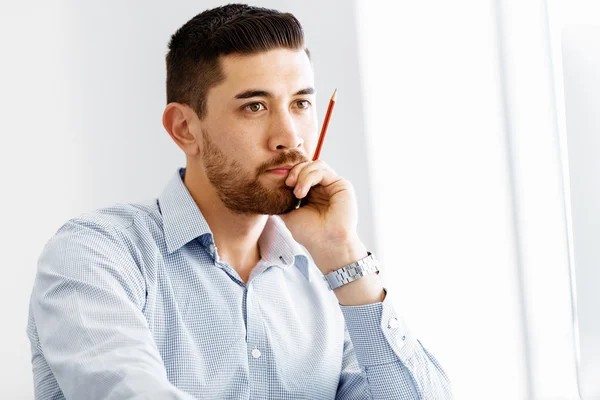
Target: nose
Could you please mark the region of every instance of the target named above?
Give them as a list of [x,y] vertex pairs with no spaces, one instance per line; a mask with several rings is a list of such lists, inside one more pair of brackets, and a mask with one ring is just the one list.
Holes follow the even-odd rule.
[[274,119],[271,128],[271,134],[269,138],[269,148],[273,151],[289,150],[301,148],[304,142],[299,133],[292,115],[286,110],[278,113]]

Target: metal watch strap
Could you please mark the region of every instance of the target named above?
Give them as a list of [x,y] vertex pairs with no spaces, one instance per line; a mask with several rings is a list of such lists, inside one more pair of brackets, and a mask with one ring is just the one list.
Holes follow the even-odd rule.
[[329,291],[335,289],[362,277],[374,273],[379,273],[379,263],[375,256],[372,253],[368,252],[368,256],[353,263],[324,275],[323,278],[327,283],[329,287]]

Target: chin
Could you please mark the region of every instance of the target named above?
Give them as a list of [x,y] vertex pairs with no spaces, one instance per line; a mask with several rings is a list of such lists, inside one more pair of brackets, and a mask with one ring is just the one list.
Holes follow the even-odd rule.
[[233,195],[220,195],[227,208],[237,213],[242,214],[279,215],[287,213],[295,209],[297,204],[298,200],[293,193],[293,188],[284,185],[274,188],[255,182],[253,184],[240,188]]
[[285,206],[273,213],[269,214],[270,215],[279,215],[286,214],[292,211],[296,208],[297,201],[292,202],[294,203]]
[[288,188],[285,188],[278,193],[274,193],[269,196],[265,200],[262,204],[262,207],[264,210],[263,214],[272,215],[279,215],[287,213],[295,209],[298,199],[294,195],[292,189]]

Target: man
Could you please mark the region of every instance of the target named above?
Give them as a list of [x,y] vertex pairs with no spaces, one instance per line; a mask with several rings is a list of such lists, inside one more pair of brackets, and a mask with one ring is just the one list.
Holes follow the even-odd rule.
[[[164,128],[186,155],[186,168],[179,169],[158,199],[139,204],[115,205],[69,220],[46,245],[40,259],[31,301],[28,334],[31,342],[35,391],[37,399],[195,399],[451,399],[449,382],[439,363],[424,349],[398,316],[376,273],[377,264],[357,235],[357,208],[352,186],[322,161],[309,161],[315,149],[317,129],[313,73],[301,26],[292,15],[245,5],[229,5],[203,12],[186,23],[172,36],[167,57],[167,104],[163,117]],[[353,278],[344,267],[358,261],[366,276]],[[297,199],[306,199],[307,204],[296,209]],[[335,276],[347,276],[344,285]]]

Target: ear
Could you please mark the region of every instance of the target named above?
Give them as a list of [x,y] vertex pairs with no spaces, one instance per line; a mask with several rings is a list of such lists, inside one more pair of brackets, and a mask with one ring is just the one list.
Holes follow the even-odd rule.
[[165,129],[169,134],[173,140],[184,152],[188,156],[192,157],[198,154],[201,141],[201,136],[195,136],[200,134],[199,119],[196,113],[189,106],[180,103],[172,102],[167,105],[163,113],[162,122]]

